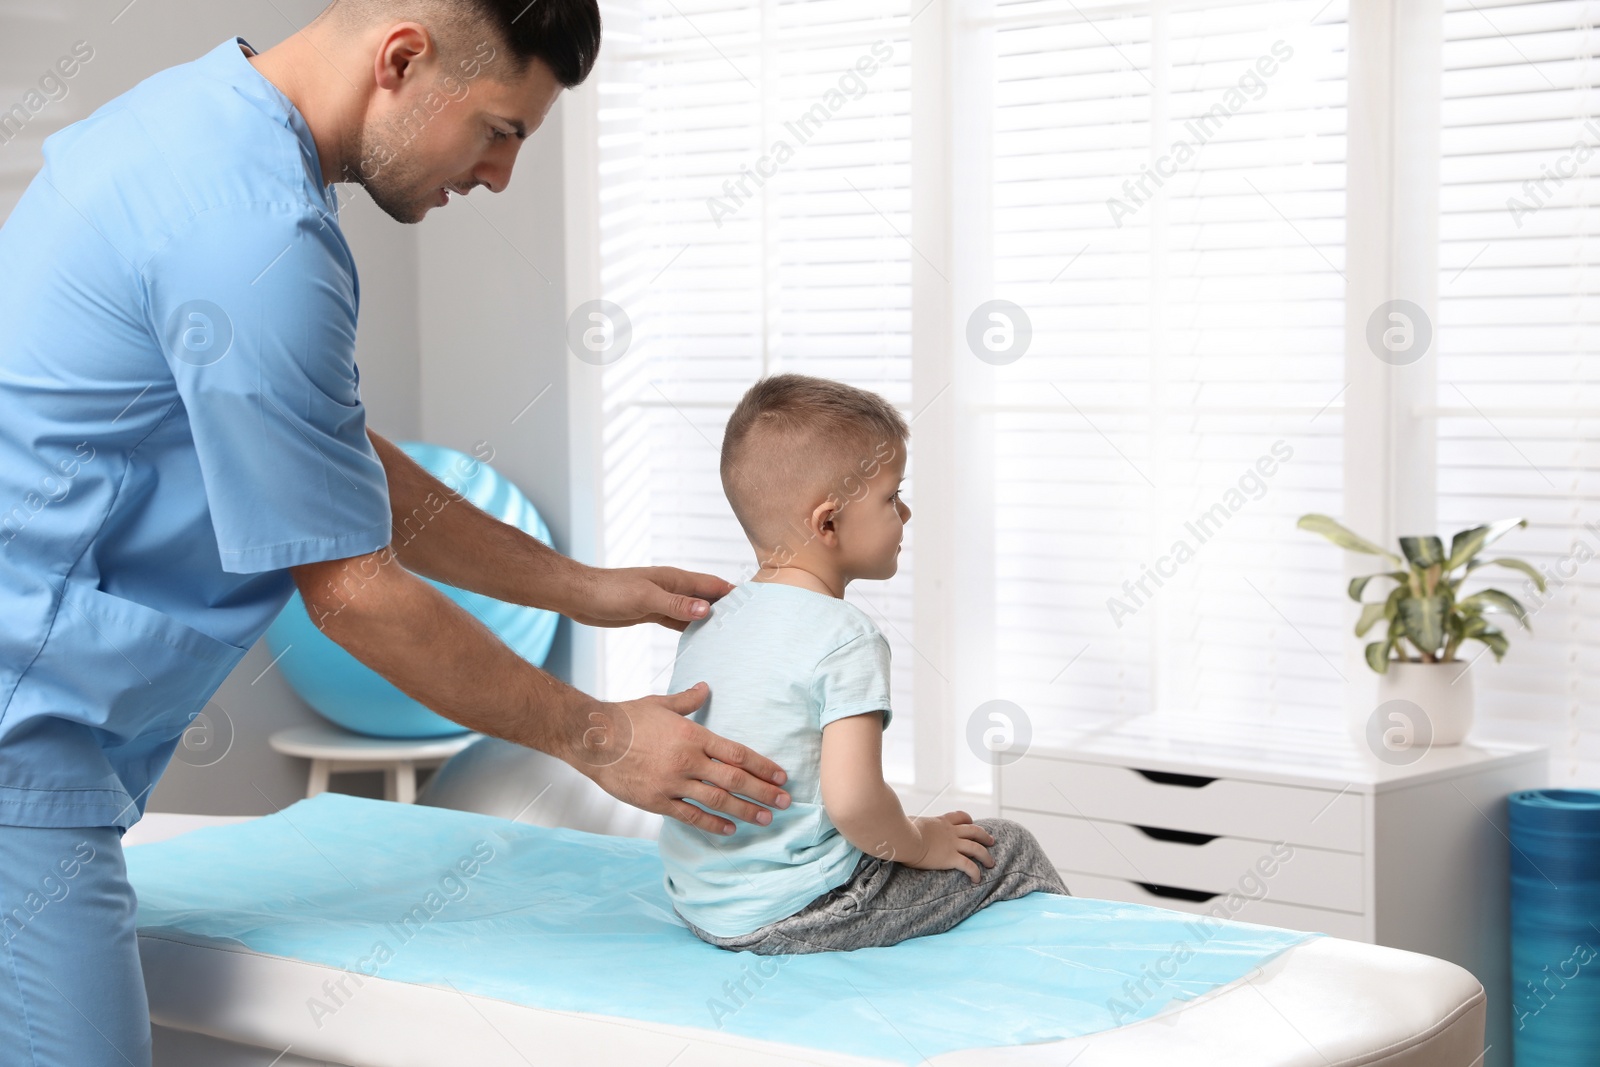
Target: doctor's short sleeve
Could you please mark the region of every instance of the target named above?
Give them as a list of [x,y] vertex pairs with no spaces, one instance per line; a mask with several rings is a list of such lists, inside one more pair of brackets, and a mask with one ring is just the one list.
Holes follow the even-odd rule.
[[354,357],[358,296],[355,269],[335,222],[310,210],[285,204],[255,204],[203,211],[185,223],[143,268],[151,322],[189,420],[223,568],[232,573],[252,573],[363,554],[387,546],[391,534],[387,479],[368,436]]
[[822,658],[815,668],[811,690],[819,709],[820,726],[825,726],[835,720],[872,711],[882,711],[884,729],[892,717],[890,706],[890,648],[881,633],[869,632],[852,638]]

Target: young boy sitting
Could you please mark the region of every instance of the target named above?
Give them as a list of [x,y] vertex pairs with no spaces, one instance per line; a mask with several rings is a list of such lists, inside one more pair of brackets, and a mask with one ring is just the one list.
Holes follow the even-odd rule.
[[768,756],[785,768],[792,803],[764,826],[742,823],[722,839],[668,819],[659,840],[667,891],[677,912],[699,938],[719,947],[771,955],[882,946],[947,930],[990,903],[1038,892],[1068,893],[1034,836],[1010,819],[973,820],[963,811],[909,819],[881,773],[881,734],[890,722],[890,647],[868,616],[842,598],[850,580],[893,577],[910,508],[900,499],[909,429],[901,414],[882,397],[838,382],[787,373],[761,380],[746,393],[728,422],[720,456],[724,491],[758,558],[759,572],[714,604],[710,615],[689,625],[681,635],[670,692],[706,680],[711,693],[695,718],[710,729]]

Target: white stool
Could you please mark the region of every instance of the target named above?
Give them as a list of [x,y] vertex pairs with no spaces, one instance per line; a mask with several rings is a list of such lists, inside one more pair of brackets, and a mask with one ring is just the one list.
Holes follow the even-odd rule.
[[441,738],[419,739],[379,738],[355,734],[328,722],[280,730],[270,737],[270,746],[279,753],[311,760],[306,797],[311,798],[328,790],[329,775],[334,772],[383,770],[385,778],[385,799],[410,804],[416,800],[416,769],[436,767],[481,737],[471,732]]

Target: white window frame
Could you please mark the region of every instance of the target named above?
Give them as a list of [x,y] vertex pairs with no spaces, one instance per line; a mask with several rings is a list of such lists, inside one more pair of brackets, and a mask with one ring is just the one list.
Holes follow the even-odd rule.
[[[1436,418],[1437,351],[1401,368],[1378,359],[1367,343],[1368,318],[1386,301],[1411,300],[1435,323],[1438,317],[1438,248],[1443,0],[1350,0],[1347,126],[1345,352],[1344,523],[1369,538],[1389,545],[1400,535],[1434,531],[1437,525]],[[1346,714],[1376,705],[1376,677],[1365,665],[1360,642],[1348,638],[1344,644]],[[1345,552],[1347,579],[1371,572],[1370,561]],[[1346,619],[1352,628],[1359,610],[1350,602]]]

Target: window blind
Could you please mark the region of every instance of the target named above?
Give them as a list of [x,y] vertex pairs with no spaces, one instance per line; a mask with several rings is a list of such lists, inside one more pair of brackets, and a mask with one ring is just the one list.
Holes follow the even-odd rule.
[[[623,309],[633,328],[628,351],[603,367],[601,546],[606,566],[674,565],[744,581],[755,572],[755,558],[723,496],[717,467],[723,426],[742,392],[762,375],[792,371],[839,379],[882,394],[910,417],[910,41],[908,0],[643,0],[603,6],[608,32],[599,67],[601,295]],[[894,724],[885,737],[885,774],[901,782],[911,778],[913,725],[911,575],[915,559],[915,518],[907,532],[898,575],[888,582],[853,583],[845,597],[872,617],[892,645]],[[602,635],[602,685],[609,699],[666,691],[677,635],[630,627]],[[908,467],[905,498],[916,505],[914,470]]]
[[992,294],[1021,306],[1032,325],[1032,343],[1021,359],[994,368],[981,429],[993,438],[995,688],[1024,709],[1037,736],[1134,713],[1188,714],[1218,722],[1276,720],[1340,730],[1343,584],[1338,553],[1293,526],[1305,511],[1340,512],[1342,468],[1345,2],[1320,0],[1229,3],[1060,3],[1020,0],[987,5],[970,22],[991,41],[995,78],[991,110]]
[[1600,230],[1595,88],[1597,3],[1448,0],[1445,6],[1441,153],[1437,437],[1439,525],[1447,532],[1503,517],[1526,516],[1531,528],[1508,535],[1489,554],[1524,558],[1548,575],[1552,588],[1542,595],[1517,573],[1490,568],[1474,587],[1492,584],[1520,598],[1532,613],[1532,635],[1506,620],[1511,649],[1502,664],[1485,654],[1473,666],[1480,734],[1550,745],[1552,784],[1594,785],[1600,778],[1600,666],[1591,654],[1600,631],[1600,508],[1596,507],[1600,461],[1600,371],[1594,356],[1600,275],[1587,260]]

